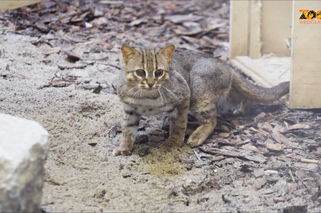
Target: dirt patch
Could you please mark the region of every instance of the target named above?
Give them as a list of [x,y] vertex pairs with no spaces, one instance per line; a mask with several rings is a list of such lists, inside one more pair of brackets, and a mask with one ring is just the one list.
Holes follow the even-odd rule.
[[[184,163],[184,156],[186,160],[188,155],[191,151],[191,148],[185,145],[185,146],[180,149],[176,150],[172,150],[171,152],[167,152],[160,149],[155,148],[151,150],[149,154],[143,158],[142,159],[143,163],[146,167],[146,171],[152,175],[153,176],[162,178],[167,177],[173,176],[180,175],[186,172],[186,169]],[[141,152],[139,151],[145,148],[139,148],[141,149],[136,151],[137,152]],[[134,154],[136,154],[135,151]]]

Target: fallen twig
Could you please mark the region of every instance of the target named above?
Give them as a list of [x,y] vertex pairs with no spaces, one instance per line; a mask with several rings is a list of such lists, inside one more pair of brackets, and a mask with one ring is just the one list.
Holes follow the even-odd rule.
[[99,64],[103,64],[104,65],[113,67],[119,70],[120,70],[122,69],[118,66],[111,64],[107,63],[103,63],[99,62]]
[[304,163],[310,163],[321,164],[321,161],[318,160],[306,159],[303,158],[299,160]]
[[290,175],[293,182],[295,182],[295,179],[293,175],[291,170],[288,170],[289,175]]
[[195,150],[193,151],[198,159],[199,160],[201,161],[201,159],[196,151]]
[[210,154],[217,154],[226,156],[235,157],[241,158],[256,162],[261,163],[265,162],[266,160],[266,159],[263,155],[259,154],[254,154],[252,151],[248,150],[241,150],[243,151],[237,150],[226,150],[214,148],[210,148],[209,151],[202,147],[199,147],[199,149],[205,153]]

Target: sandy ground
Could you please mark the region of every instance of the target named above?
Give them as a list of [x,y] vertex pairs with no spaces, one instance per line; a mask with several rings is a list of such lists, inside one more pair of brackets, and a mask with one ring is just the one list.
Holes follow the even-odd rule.
[[[70,69],[60,70],[57,66],[79,66],[85,64],[80,61],[75,64],[66,61],[66,55],[57,53],[47,56],[43,54],[49,47],[45,45],[36,46],[32,44],[37,38],[3,34],[0,38],[0,112],[38,121],[50,134],[50,150],[45,167],[45,183],[43,191],[42,209],[47,212],[183,212],[212,211],[219,212],[258,211],[281,212],[285,206],[296,204],[306,204],[303,198],[297,197],[285,202],[273,202],[273,198],[267,193],[263,195],[245,183],[237,182],[237,170],[241,165],[241,159],[228,159],[217,164],[207,165],[201,165],[192,150],[184,146],[181,151],[165,155],[156,148],[167,133],[158,130],[162,122],[161,117],[146,119],[143,123],[154,123],[143,130],[148,133],[150,142],[136,145],[134,153],[127,157],[114,157],[111,152],[118,144],[121,135],[114,129],[120,124],[121,112],[121,105],[117,96],[103,91],[98,94],[93,93],[93,89],[84,89],[95,85],[99,82],[105,84],[115,84],[119,70],[106,64],[119,65],[119,55],[112,52],[97,53],[86,57],[109,58],[103,63],[91,63],[80,69]],[[80,84],[73,84],[67,87],[46,87],[39,89],[55,76],[63,75],[78,76],[77,80]],[[191,160],[195,162],[194,166],[188,169],[186,165]],[[282,181],[276,180],[277,184],[282,185]]]

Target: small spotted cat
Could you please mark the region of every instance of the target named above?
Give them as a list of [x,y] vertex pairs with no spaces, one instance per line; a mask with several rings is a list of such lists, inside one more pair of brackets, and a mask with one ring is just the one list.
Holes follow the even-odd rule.
[[201,125],[190,135],[186,143],[192,147],[202,144],[213,131],[217,123],[217,113],[223,113],[234,105],[242,103],[243,106],[247,106],[254,102],[267,104],[278,99],[289,92],[289,82],[284,82],[272,88],[265,88],[252,84],[229,66],[221,62],[206,55],[194,52],[186,51],[181,52],[175,51],[175,46],[169,45],[162,49],[148,48],[135,48],[125,45],[121,49],[125,66],[119,77],[119,84],[117,88],[117,92],[123,105],[123,114],[124,120],[123,124],[122,139],[119,146],[112,151],[115,156],[120,155],[130,155],[134,144],[140,119],[142,115],[156,115],[164,112],[168,114],[170,118],[170,134],[167,140],[164,141],[160,148],[170,149],[180,147],[184,141],[187,124],[188,110],[194,115]]

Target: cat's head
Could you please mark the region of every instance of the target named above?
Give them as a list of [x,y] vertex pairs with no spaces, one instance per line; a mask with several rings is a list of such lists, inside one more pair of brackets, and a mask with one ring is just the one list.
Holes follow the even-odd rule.
[[169,45],[159,51],[153,48],[133,48],[126,45],[121,47],[123,59],[126,64],[125,70],[126,74],[126,82],[132,86],[137,86],[141,89],[148,90],[159,89],[162,83],[168,79],[169,79],[169,64],[172,59],[173,53],[175,49],[175,45]]

